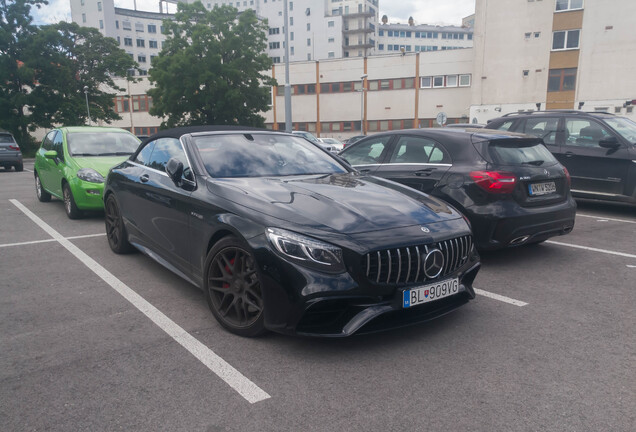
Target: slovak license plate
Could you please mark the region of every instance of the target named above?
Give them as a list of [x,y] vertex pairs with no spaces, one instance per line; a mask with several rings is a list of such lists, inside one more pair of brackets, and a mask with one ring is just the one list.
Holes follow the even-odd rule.
[[556,187],[555,182],[546,182],[542,183],[534,183],[529,185],[529,195],[534,196],[543,195],[552,193],[556,191]]
[[459,283],[457,278],[454,279],[445,280],[437,283],[411,289],[403,291],[403,308],[409,308],[421,304],[433,301],[459,293]]

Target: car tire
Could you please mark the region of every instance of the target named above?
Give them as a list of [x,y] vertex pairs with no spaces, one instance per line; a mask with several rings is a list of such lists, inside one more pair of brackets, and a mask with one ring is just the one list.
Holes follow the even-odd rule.
[[76,204],[70,187],[68,183],[63,183],[63,198],[64,206],[67,216],[71,219],[77,219],[81,217],[83,213],[79,209]]
[[19,164],[14,166],[14,167],[17,173],[18,172],[22,172],[23,170],[23,164],[21,163]]
[[128,240],[127,233],[125,228],[119,207],[114,195],[110,194],[107,199],[105,205],[105,225],[108,242],[111,250],[117,254],[127,254],[133,252],[134,248]]
[[261,279],[253,254],[247,244],[235,237],[229,236],[217,242],[210,251],[206,260],[204,278],[204,289],[206,300],[213,315],[222,326],[230,332],[243,337],[256,337],[266,333],[264,322],[264,309]]
[[51,194],[48,193],[43,187],[41,181],[36,171],[35,173],[35,183],[36,195],[39,201],[42,202],[49,202],[51,199]]

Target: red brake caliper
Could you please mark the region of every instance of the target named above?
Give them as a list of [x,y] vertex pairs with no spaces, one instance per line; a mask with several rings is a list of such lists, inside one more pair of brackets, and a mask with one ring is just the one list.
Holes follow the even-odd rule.
[[[226,272],[230,275],[232,275],[232,273],[228,265],[226,265],[225,268]],[[223,288],[229,288],[229,283],[225,282],[223,284]],[[233,257],[230,261],[230,264],[233,265],[234,265],[235,260]]]

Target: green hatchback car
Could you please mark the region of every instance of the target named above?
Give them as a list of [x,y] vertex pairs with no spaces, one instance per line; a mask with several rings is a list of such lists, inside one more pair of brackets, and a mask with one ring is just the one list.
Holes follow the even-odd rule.
[[47,133],[36,155],[34,170],[36,194],[40,202],[47,202],[54,196],[63,200],[66,213],[70,219],[76,219],[82,216],[84,210],[99,210],[104,208],[102,197],[104,182],[110,168],[122,162],[135,152],[140,142],[138,138],[123,129],[107,127],[65,127],[54,129]]

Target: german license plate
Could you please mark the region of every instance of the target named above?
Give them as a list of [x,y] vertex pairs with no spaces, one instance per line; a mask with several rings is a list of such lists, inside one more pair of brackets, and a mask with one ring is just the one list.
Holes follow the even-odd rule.
[[542,183],[534,183],[529,185],[529,193],[531,196],[535,196],[548,194],[556,192],[556,187],[555,182],[546,182]]
[[403,291],[403,308],[409,308],[421,304],[433,301],[456,294],[459,290],[459,283],[457,278],[438,282],[436,283]]

